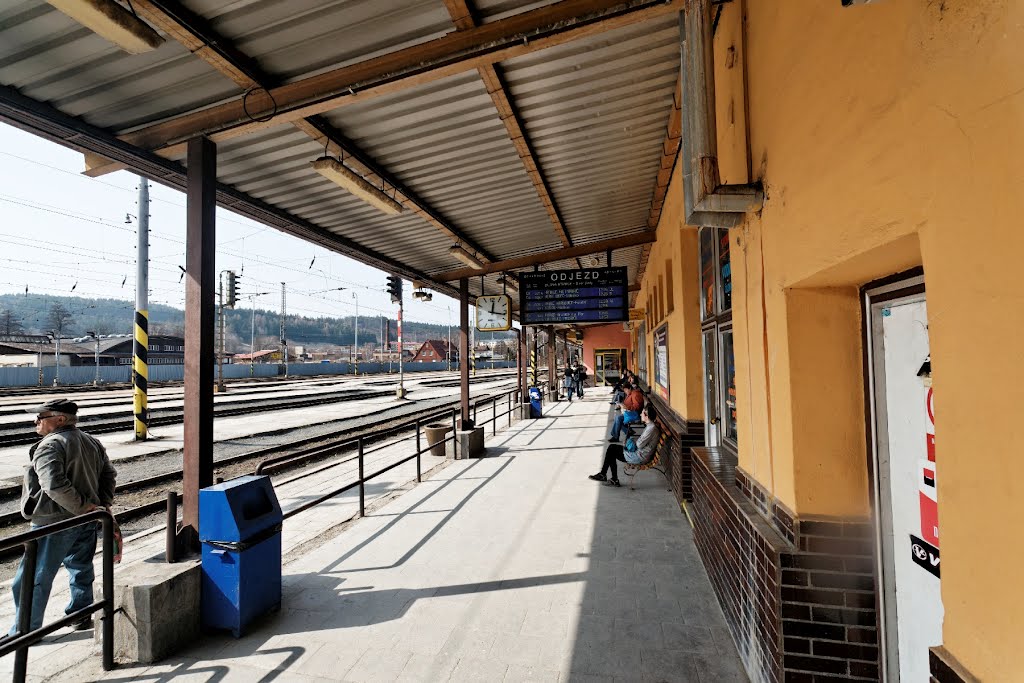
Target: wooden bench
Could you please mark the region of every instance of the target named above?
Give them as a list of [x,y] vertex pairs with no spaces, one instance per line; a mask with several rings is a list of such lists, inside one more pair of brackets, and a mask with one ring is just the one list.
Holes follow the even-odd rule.
[[[660,420],[656,419],[655,422],[659,427],[660,432],[658,441],[651,459],[645,463],[639,464],[624,463],[623,473],[630,478],[630,490],[635,490],[634,479],[641,471],[656,470],[668,479],[668,474],[662,463],[663,449],[670,449],[670,435]],[[629,437],[638,438],[643,429],[643,422],[634,422],[625,426],[627,440]]]

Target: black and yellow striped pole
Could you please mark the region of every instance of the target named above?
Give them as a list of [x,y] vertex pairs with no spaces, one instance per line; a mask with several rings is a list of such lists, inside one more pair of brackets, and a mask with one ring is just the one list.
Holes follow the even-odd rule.
[[146,178],[140,177],[139,192],[139,217],[137,264],[136,305],[134,325],[133,378],[133,404],[135,435],[135,440],[146,440],[148,436],[148,245],[149,200],[148,185]]
[[135,312],[133,368],[134,386],[133,393],[135,440],[146,440],[148,435],[148,361],[147,357],[148,347],[148,311],[140,310]]

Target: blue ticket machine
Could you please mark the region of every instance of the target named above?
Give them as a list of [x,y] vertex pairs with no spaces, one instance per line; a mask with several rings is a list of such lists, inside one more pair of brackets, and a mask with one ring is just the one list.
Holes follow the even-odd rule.
[[236,638],[241,636],[246,627],[257,617],[280,608],[282,555],[281,546],[282,513],[269,477],[248,475],[202,489],[199,496],[199,525],[202,548],[202,573],[201,606],[202,623],[205,628],[230,630]]

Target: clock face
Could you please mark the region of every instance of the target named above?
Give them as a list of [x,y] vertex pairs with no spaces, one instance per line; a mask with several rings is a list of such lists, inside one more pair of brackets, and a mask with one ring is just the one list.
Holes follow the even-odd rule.
[[489,295],[476,298],[477,329],[481,331],[499,331],[511,329],[511,304],[508,295]]

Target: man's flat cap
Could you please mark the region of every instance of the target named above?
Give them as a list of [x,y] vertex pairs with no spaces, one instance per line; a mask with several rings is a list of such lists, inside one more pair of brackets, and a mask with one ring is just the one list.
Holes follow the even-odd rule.
[[70,415],[76,415],[78,408],[77,404],[65,398],[59,398],[50,400],[40,405],[26,408],[26,412],[39,414],[46,412],[62,413]]

